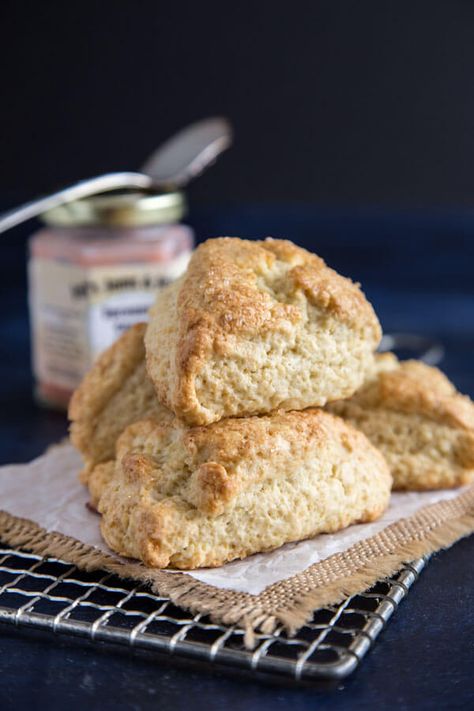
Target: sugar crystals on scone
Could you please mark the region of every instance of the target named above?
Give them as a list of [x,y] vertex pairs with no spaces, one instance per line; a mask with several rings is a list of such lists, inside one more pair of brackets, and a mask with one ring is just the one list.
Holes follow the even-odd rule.
[[322,259],[285,240],[250,241],[233,238],[215,238],[207,241],[196,250],[184,276],[161,292],[152,310],[145,338],[148,372],[161,402],[189,425],[209,424],[226,417],[265,413],[278,409],[291,410],[324,405],[329,401],[350,396],[362,384],[381,336],[380,326],[371,306],[358,286],[326,266]]

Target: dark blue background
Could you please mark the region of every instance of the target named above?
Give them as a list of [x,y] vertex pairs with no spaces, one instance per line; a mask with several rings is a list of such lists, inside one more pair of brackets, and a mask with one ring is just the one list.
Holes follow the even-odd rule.
[[[386,708],[415,709],[473,708],[474,571],[472,564],[474,540],[467,539],[435,557],[393,619],[388,628],[355,675],[332,691],[278,687],[250,680],[238,681],[222,674],[180,669],[161,661],[144,660],[117,653],[78,646],[69,641],[21,634],[11,629],[1,629],[0,700],[5,707],[62,709],[66,708],[159,708],[187,709],[198,704],[208,708],[265,709],[301,708],[382,709]],[[390,212],[377,209],[337,210],[287,205],[193,210],[189,218],[201,238],[223,234],[256,237],[268,235],[287,237],[323,256],[331,266],[359,281],[376,308],[385,330],[414,332],[440,339],[447,349],[443,367],[460,389],[474,396],[474,259],[474,212]],[[25,461],[40,453],[44,447],[66,433],[65,416],[36,408],[32,400],[24,269],[25,229],[3,236],[0,290],[2,313],[0,329],[0,462]]]
[[271,0],[227,2],[208,0],[198,2],[143,0],[68,0],[37,2],[1,1],[0,6],[2,85],[0,194],[23,195],[25,200],[54,186],[113,169],[136,169],[155,146],[180,127],[208,115],[226,114],[236,127],[236,146],[191,188],[198,202],[302,200],[317,204],[473,205],[472,167],[474,163],[472,70],[474,61],[474,4],[465,0],[401,0],[395,2],[340,0],[303,0],[293,3]]

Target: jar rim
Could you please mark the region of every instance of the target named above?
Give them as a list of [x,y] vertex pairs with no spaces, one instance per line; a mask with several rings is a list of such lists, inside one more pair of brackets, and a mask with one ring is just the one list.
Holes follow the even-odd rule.
[[166,224],[179,222],[187,211],[187,205],[184,193],[180,191],[153,194],[134,191],[103,194],[71,202],[54,208],[46,212],[41,216],[41,220],[48,225],[53,226],[73,227],[78,226],[133,226]]

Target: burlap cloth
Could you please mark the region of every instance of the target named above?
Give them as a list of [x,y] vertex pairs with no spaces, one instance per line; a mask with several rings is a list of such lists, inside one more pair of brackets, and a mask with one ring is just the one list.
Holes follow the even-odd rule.
[[196,613],[209,614],[214,621],[226,624],[236,624],[247,629],[246,642],[251,646],[253,630],[271,632],[279,622],[292,634],[309,619],[315,609],[339,602],[346,597],[364,591],[382,577],[395,573],[403,563],[452,545],[456,541],[474,531],[474,485],[454,498],[436,503],[421,509],[411,516],[393,523],[371,537],[358,542],[349,548],[309,567],[303,572],[269,586],[259,594],[255,595],[211,586],[182,573],[172,573],[147,568],[140,563],[125,561],[73,538],[54,532],[48,532],[32,521],[0,510],[0,537],[8,544],[40,554],[61,558],[87,570],[103,569],[121,576],[149,583],[154,591],[169,598],[177,605]]

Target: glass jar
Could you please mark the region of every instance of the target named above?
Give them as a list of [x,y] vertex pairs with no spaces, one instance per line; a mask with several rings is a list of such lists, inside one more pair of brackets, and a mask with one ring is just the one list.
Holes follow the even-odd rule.
[[186,268],[194,243],[194,236],[190,227],[180,223],[186,209],[185,198],[181,192],[156,195],[130,193],[96,196],[56,208],[42,215],[46,226],[31,237],[29,245],[29,297],[32,343],[32,355],[36,395],[41,403],[66,409],[71,395],[98,354],[116,340],[121,333],[135,323],[144,320],[158,290],[181,275]]

